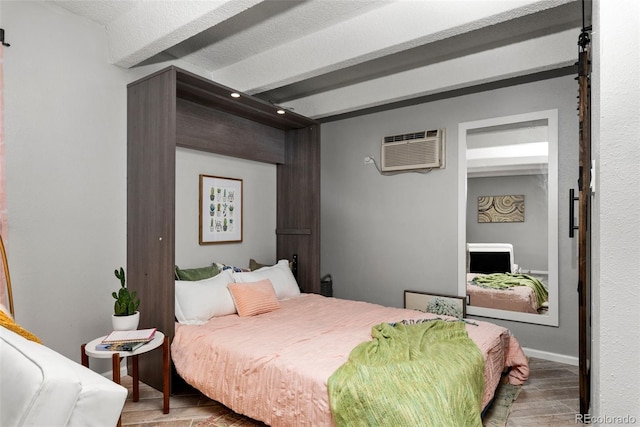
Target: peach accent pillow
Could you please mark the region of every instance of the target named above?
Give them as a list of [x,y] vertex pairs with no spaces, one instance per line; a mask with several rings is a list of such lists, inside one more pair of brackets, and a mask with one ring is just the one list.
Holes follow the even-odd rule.
[[230,291],[239,316],[243,317],[256,315],[266,313],[274,310],[279,309],[280,305],[270,279],[265,279],[256,282],[244,283],[231,283],[227,285]]

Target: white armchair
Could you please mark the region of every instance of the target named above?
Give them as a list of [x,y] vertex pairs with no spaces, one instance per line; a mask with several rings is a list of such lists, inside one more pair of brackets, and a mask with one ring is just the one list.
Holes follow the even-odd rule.
[[0,407],[0,425],[4,427],[19,426],[23,427],[62,426],[84,427],[97,426],[104,427],[117,425],[128,391],[123,387],[69,359],[45,346],[28,340],[4,327],[0,327]]

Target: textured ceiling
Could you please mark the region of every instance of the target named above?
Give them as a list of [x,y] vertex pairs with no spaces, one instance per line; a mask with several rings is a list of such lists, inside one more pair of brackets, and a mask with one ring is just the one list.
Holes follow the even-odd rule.
[[[577,41],[583,23],[582,0],[420,0],[411,1],[345,0],[298,0],[98,1],[46,1],[104,26],[109,46],[109,56],[112,64],[125,68],[171,60],[188,65],[214,81],[294,110],[298,113],[318,119],[331,119],[394,106],[575,72]],[[590,5],[587,1],[586,25],[590,20]]]

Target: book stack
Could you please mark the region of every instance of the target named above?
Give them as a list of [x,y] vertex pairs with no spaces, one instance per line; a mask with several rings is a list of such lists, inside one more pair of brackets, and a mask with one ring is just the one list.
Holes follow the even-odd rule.
[[129,331],[113,331],[108,335],[96,346],[96,350],[107,351],[127,351],[131,352],[136,350],[153,339],[157,328],[150,328],[148,329],[144,329]]

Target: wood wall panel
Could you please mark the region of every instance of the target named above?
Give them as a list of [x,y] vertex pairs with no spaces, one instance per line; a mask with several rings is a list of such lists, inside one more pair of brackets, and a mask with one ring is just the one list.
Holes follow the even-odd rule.
[[298,282],[303,292],[320,293],[320,127],[316,125],[306,128],[287,131],[285,142],[285,162],[277,167],[277,257],[291,259],[293,254],[298,254]]
[[251,160],[275,164],[284,162],[284,131],[218,110],[183,100],[177,100],[177,146]]
[[[232,115],[245,118],[257,123],[261,123],[274,128],[285,130],[302,128],[312,125],[315,121],[289,110],[285,115],[277,114],[279,107],[268,102],[206,79],[186,71],[177,69],[177,90],[178,98],[192,101],[204,106],[227,112]],[[234,92],[241,95],[237,98],[229,96]]]
[[[127,161],[127,286],[138,293],[140,300],[140,328],[156,327],[172,338],[174,329],[174,295],[173,274],[174,266],[175,164],[175,73],[169,70],[152,78],[143,80],[128,87],[128,102],[127,125],[128,138]],[[140,378],[153,387],[162,389],[162,377],[156,374],[157,366],[162,366],[162,354],[158,351],[143,356],[148,363],[140,363]]]

